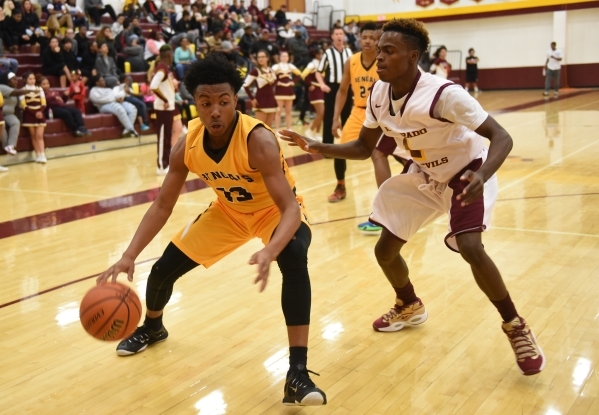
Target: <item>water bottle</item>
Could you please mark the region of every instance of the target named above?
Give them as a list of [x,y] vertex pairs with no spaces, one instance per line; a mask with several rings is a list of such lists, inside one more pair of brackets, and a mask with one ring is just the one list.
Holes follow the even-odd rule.
[[48,116],[49,120],[53,120],[54,119],[52,110],[50,109],[48,109]]

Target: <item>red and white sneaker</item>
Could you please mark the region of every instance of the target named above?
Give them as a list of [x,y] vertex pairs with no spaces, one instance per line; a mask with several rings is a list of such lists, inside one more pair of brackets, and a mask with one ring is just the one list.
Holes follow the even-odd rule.
[[534,334],[524,319],[518,316],[511,321],[502,324],[502,328],[509,340],[516,357],[516,362],[523,375],[527,376],[537,374],[543,370],[546,363],[546,359],[541,348],[537,343],[536,338]]
[[407,325],[418,325],[424,323],[427,319],[428,315],[423,304],[420,300],[409,304],[404,305],[402,300],[396,298],[396,305],[387,313],[383,315],[372,324],[375,331],[390,332],[399,331]]

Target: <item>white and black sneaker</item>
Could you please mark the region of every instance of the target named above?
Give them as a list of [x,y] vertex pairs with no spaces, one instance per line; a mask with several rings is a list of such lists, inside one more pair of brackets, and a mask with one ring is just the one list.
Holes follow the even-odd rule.
[[164,341],[168,338],[168,332],[163,325],[160,330],[156,331],[151,330],[144,325],[142,325],[136,329],[134,333],[129,337],[120,342],[116,350],[118,356],[126,356],[138,353],[144,351],[149,346],[156,343]]
[[284,397],[282,403],[286,405],[314,406],[325,405],[327,402],[325,393],[316,386],[309,376],[309,372],[319,376],[316,372],[309,371],[302,363],[298,363],[291,367],[287,375],[284,390]]

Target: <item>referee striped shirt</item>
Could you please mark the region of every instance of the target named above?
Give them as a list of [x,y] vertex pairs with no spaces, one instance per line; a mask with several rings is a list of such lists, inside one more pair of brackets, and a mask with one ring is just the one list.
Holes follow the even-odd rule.
[[333,45],[330,48],[326,50],[319,63],[317,70],[321,73],[325,71],[325,75],[324,79],[330,84],[337,84],[341,82],[343,74],[343,67],[346,61],[352,56],[352,52],[349,48],[345,48],[340,53]]

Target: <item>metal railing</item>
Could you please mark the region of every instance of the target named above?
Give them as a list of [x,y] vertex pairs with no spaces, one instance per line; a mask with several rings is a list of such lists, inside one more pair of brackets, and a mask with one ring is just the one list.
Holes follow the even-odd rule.
[[333,11],[333,7],[328,5],[323,6],[318,6],[316,18],[316,28],[319,30],[330,30],[331,24],[331,15]]

